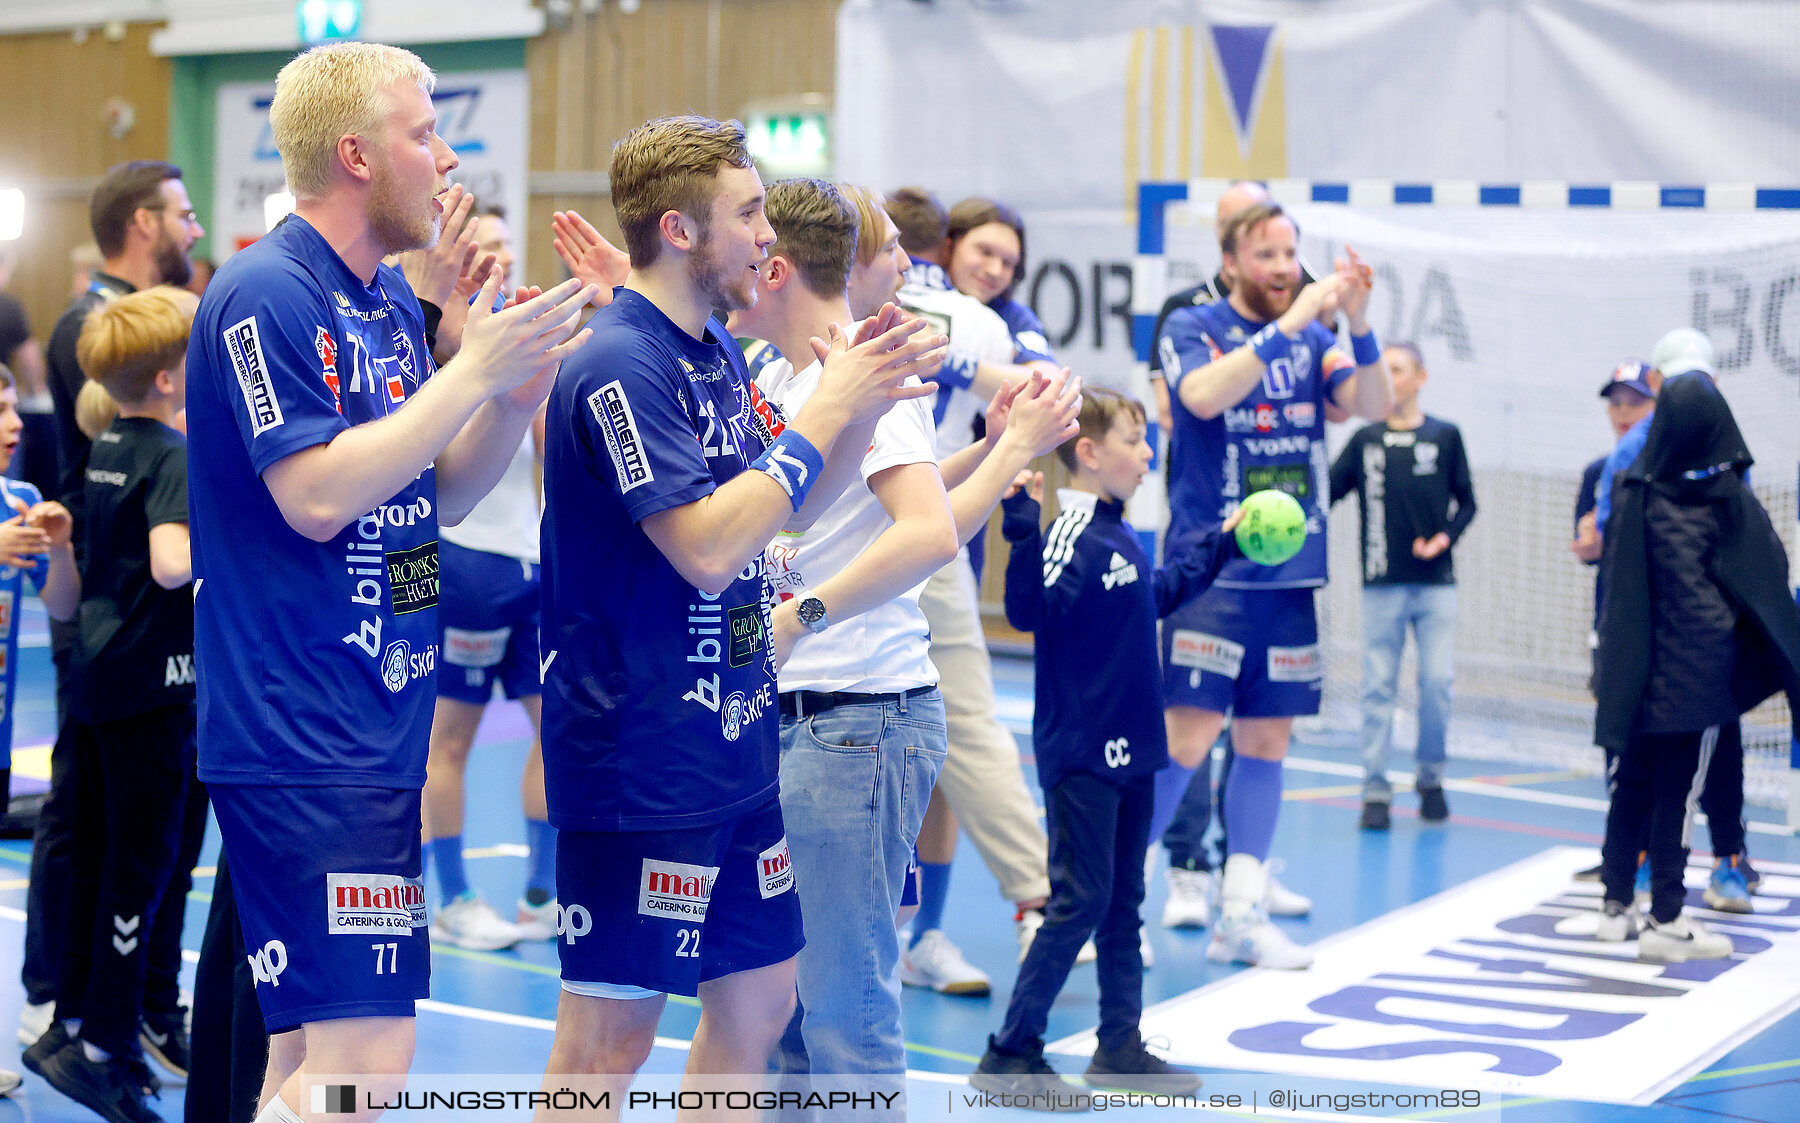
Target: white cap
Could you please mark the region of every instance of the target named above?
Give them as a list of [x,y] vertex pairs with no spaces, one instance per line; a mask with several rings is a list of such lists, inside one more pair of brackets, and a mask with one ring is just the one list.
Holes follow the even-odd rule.
[[1693,371],[1700,371],[1710,376],[1714,375],[1714,347],[1706,335],[1692,328],[1678,328],[1668,332],[1655,344],[1649,364],[1665,376],[1673,376]]

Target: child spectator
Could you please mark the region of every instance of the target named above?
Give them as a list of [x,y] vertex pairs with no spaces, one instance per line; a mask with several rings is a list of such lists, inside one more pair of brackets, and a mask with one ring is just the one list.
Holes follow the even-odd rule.
[[1236,550],[1229,534],[1240,514],[1200,538],[1168,567],[1155,571],[1122,510],[1150,466],[1145,410],[1139,403],[1107,390],[1085,390],[1077,434],[1056,450],[1073,474],[1070,487],[1058,491],[1061,513],[1045,537],[1038,527],[1042,477],[1006,501],[1003,532],[1013,547],[1006,572],[1005,613],[1015,627],[1036,633],[1036,701],[1032,738],[1047,811],[1051,892],[1044,923],[1026,953],[1002,1030],[992,1037],[970,1084],[997,1093],[1076,1093],[1041,1056],[1047,1016],[1085,941],[1094,936],[1100,994],[1099,1046],[1087,1071],[1088,1084],[1156,1093],[1187,1093],[1199,1087],[1199,1077],[1147,1052],[1138,1033],[1143,1000],[1139,910],[1145,894],[1144,868],[1154,796],[1153,774],[1167,765],[1155,622],[1206,588]]
[[[186,894],[178,869],[189,825],[204,810],[195,780],[193,626],[185,438],[174,426],[185,404],[186,349],[197,298],[181,289],[158,287],[121,297],[90,316],[76,346],[81,368],[119,404],[119,416],[95,439],[72,510],[79,532],[67,580],[46,583],[44,603],[53,617],[77,622],[72,719],[63,731],[80,779],[70,931],[89,943],[88,955],[69,955],[57,990],[57,1022],[25,1055],[25,1063],[61,1092],[109,1119],[155,1119],[143,1099],[147,1073],[138,1052],[152,937],[166,894]],[[160,1019],[150,1040],[162,1065],[185,1076],[186,1046],[179,1016]]]

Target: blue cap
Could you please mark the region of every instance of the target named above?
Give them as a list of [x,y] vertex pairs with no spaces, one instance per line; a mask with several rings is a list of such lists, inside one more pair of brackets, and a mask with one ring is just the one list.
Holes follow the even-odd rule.
[[1626,360],[1616,366],[1600,391],[1600,396],[1606,397],[1614,387],[1623,386],[1633,390],[1647,399],[1655,399],[1656,393],[1648,379],[1651,369],[1646,363],[1638,360]]

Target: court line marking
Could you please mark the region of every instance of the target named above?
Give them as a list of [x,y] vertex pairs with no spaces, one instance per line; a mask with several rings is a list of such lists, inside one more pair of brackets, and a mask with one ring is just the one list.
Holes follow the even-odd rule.
[[[1498,799],[1593,811],[1603,815],[1607,812],[1609,803],[1603,799],[1503,786],[1491,782],[1451,779],[1447,778],[1442,785],[1446,790]],[[1285,762],[1287,768],[1327,775],[1359,778],[1365,773],[1361,765],[1310,758],[1289,756]],[[1751,832],[1786,837],[1793,833],[1783,825],[1748,820],[1745,828]],[[1389,774],[1395,780],[1412,786],[1417,774],[1397,771]],[[1697,813],[1696,820],[1704,823],[1706,816]]]

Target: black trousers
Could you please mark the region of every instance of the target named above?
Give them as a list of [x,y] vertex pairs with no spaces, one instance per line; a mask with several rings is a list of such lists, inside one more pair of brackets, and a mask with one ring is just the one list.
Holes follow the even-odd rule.
[[1153,778],[1146,775],[1119,786],[1093,774],[1074,773],[1057,783],[1046,796],[1051,893],[1045,909],[1045,920],[1022,963],[1004,1023],[994,1043],[1002,1053],[1021,1054],[1041,1048],[1049,1011],[1065,984],[1082,945],[1092,936],[1096,944],[1100,1010],[1099,1043],[1107,1051],[1129,1047],[1137,1038],[1142,1008],[1142,969],[1139,910],[1145,896],[1144,863],[1154,802]]
[[268,1038],[257,998],[230,881],[226,855],[221,853],[195,981],[191,1048],[192,1058],[185,1101],[185,1123],[253,1123],[267,1064]]
[[[1227,730],[1220,739],[1224,746],[1217,784],[1213,781],[1213,753],[1210,747],[1195,770],[1176,812],[1162,838],[1171,868],[1206,870],[1222,867],[1228,852],[1228,832],[1223,803],[1218,796],[1223,790],[1235,757],[1230,740],[1230,734]],[[1214,815],[1215,803],[1220,830],[1216,855],[1208,856],[1204,841]]]
[[[1747,840],[1744,819],[1743,750],[1741,722],[1735,720],[1718,726],[1717,742],[1709,763],[1698,806],[1707,816],[1712,852],[1718,858],[1747,855]],[[1607,772],[1610,778],[1616,767],[1617,751],[1605,748]],[[1647,850],[1647,840],[1640,836],[1635,843],[1638,851]]]
[[71,752],[65,748],[63,738],[72,687],[71,661],[75,634],[75,624],[50,620],[52,658],[56,681],[57,739],[52,749],[50,787],[35,830],[27,893],[27,921],[21,979],[28,1003],[41,1004],[54,1000],[68,942],[66,905],[71,883],[70,869],[74,846],[74,815],[79,796],[71,779]]
[[1691,815],[1698,802],[1719,738],[1720,726],[1700,731],[1665,734],[1634,734],[1617,759],[1611,778],[1611,798],[1602,853],[1602,879],[1607,900],[1627,905],[1632,899],[1639,849],[1647,851],[1650,872],[1651,916],[1659,923],[1667,923],[1679,916],[1686,896],[1683,881],[1688,857]]
[[[134,1049],[143,1012],[152,946],[173,947],[177,964],[184,893],[172,907],[171,925],[161,912],[183,847],[189,789],[195,785],[195,713],[191,703],[88,726],[71,720],[59,739],[70,752],[79,797],[75,815],[67,930],[77,951],[65,956],[56,994],[58,1018],[82,1018],[82,1038],[107,1052],[122,1054]],[[157,933],[159,921],[173,930]]]

